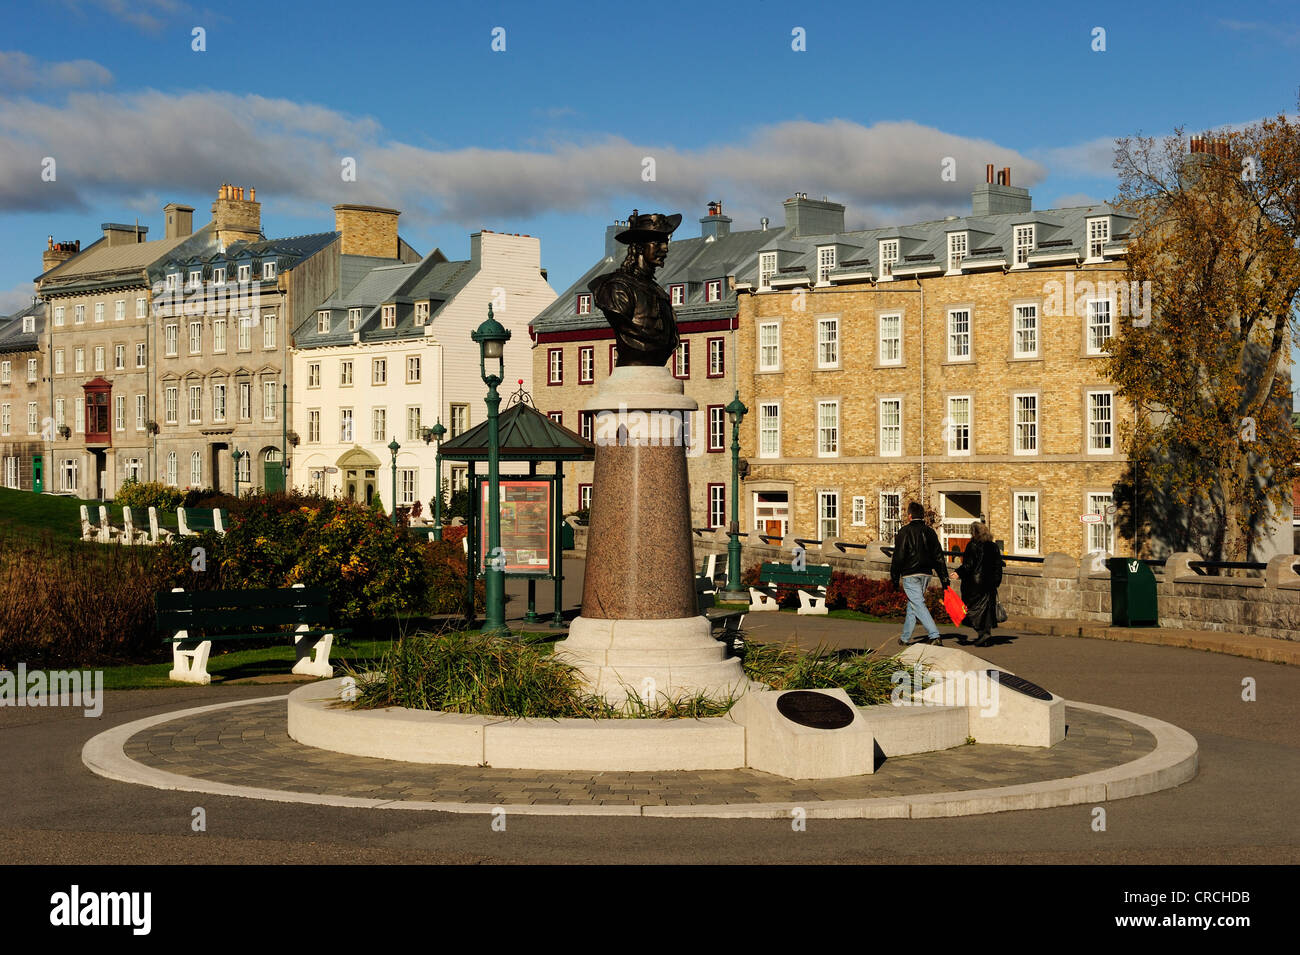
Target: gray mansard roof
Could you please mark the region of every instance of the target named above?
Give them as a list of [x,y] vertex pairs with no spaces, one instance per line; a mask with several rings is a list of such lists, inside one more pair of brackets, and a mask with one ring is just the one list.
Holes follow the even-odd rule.
[[[39,337],[44,330],[46,305],[44,301],[36,301],[7,317],[0,317],[0,353],[34,352],[38,350]],[[29,316],[34,317],[34,330],[30,332],[23,332],[23,319]]]

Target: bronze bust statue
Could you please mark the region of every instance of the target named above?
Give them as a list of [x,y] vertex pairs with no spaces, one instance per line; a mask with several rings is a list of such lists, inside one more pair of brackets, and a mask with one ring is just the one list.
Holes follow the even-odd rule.
[[628,246],[627,256],[618,269],[592,280],[588,285],[596,305],[601,309],[614,331],[617,344],[616,366],[663,366],[672,356],[678,345],[679,337],[669,294],[654,280],[655,269],[665,263],[670,236],[681,222],[682,215],[640,214],[634,209],[626,229],[615,236],[616,240]]

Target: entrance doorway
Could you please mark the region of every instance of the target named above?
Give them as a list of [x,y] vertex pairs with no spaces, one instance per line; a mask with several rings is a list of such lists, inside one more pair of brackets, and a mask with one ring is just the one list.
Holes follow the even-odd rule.
[[221,442],[210,445],[210,456],[209,473],[211,477],[211,485],[214,493],[221,493],[223,489],[222,482],[222,461],[221,454],[229,448],[227,443]]
[[32,486],[34,493],[43,493],[43,459],[42,455],[34,455],[32,461]]
[[754,525],[759,534],[773,538],[772,543],[779,544],[788,531],[789,521],[789,492],[753,492]]
[[342,487],[344,498],[369,505],[374,499],[377,493],[377,478],[380,466],[378,458],[364,449],[355,447],[342,455],[336,463],[342,478]]
[[264,481],[263,486],[266,493],[276,493],[285,491],[284,472],[281,466],[281,457],[279,449],[273,448],[263,450],[263,473]]
[[983,511],[981,492],[940,492],[940,514],[941,518],[940,533],[941,542],[945,551],[964,550],[971,537],[971,524],[980,520]]

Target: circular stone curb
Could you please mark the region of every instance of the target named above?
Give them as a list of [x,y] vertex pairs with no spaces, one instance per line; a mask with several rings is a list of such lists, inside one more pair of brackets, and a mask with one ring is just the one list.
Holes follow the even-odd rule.
[[968,791],[844,800],[745,804],[690,805],[552,805],[522,804],[498,805],[377,799],[295,792],[206,781],[145,766],[125,755],[123,747],[130,738],[151,727],[185,717],[228,708],[289,699],[284,695],[221,703],[155,715],[110,729],[88,740],[82,750],[82,763],[98,776],[159,789],[348,808],[432,811],[465,814],[487,814],[498,808],[520,815],[630,816],[684,818],[789,818],[795,808],[814,818],[939,818],[1103,802],[1149,794],[1180,785],[1197,775],[1198,751],[1196,740],[1185,730],[1155,718],[1103,706],[1070,701],[1069,705],[1130,722],[1153,734],[1157,748],[1135,760],[1101,771],[1049,781]]

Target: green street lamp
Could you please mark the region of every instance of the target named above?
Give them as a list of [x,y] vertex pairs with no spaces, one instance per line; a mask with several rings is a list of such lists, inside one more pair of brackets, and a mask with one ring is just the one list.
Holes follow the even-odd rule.
[[397,456],[400,446],[395,437],[388,445],[392,458],[391,468],[392,470],[392,487],[391,510],[391,517],[393,525],[396,526],[397,522]]
[[723,409],[731,418],[733,426],[733,437],[731,446],[732,462],[731,517],[730,515],[726,591],[720,596],[725,600],[742,600],[747,598],[743,589],[740,566],[741,556],[738,515],[739,493],[739,461],[740,443],[739,436],[741,423],[749,409],[742,403],[736,390],[734,399]]
[[236,448],[233,452],[232,457],[234,464],[234,494],[237,499],[239,495],[240,462],[246,453],[240,451]]
[[[485,567],[485,596],[486,608],[483,632],[492,635],[507,635],[504,613],[504,560],[500,546],[500,513],[499,432],[498,411],[500,399],[497,389],[503,380],[503,350],[512,333],[494,319],[492,307],[489,303],[488,317],[470,336],[480,347],[480,368],[482,380],[488,387],[486,402],[488,414],[488,468],[489,490],[487,507],[488,533]],[[495,363],[491,374],[488,365],[489,360]]]
[[441,423],[439,419],[432,428],[423,429],[423,437],[427,445],[431,440],[436,442],[437,448],[436,454],[434,516],[434,540],[442,541],[442,512],[441,489],[441,463],[440,446],[447,429]]

